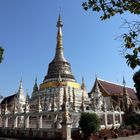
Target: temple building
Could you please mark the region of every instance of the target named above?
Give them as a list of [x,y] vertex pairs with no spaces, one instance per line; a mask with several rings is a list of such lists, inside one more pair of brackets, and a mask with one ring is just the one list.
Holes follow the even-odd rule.
[[[2,118],[4,119],[6,114],[8,119],[9,120],[4,120],[3,122],[7,121],[9,123],[4,123],[3,126],[7,127],[11,127],[15,125],[17,128],[19,124],[17,120],[16,119],[16,124],[14,124],[13,118],[8,115],[14,114],[14,116],[19,115],[19,116],[15,118],[21,120],[20,125],[22,125],[22,127],[35,128],[39,127],[44,128],[57,128],[61,127],[62,113],[64,109],[63,105],[64,101],[64,92],[66,92],[66,102],[67,108],[70,112],[69,116],[73,122],[72,127],[78,127],[78,122],[80,115],[78,114],[88,106],[89,99],[86,90],[83,78],[81,86],[76,80],[72,72],[70,64],[66,59],[64,56],[64,50],[62,40],[62,25],[63,27],[62,21],[60,16],[59,16],[57,24],[58,31],[57,32],[57,39],[56,50],[54,58],[49,65],[47,74],[44,78],[43,82],[38,86],[36,77],[35,82],[32,94],[30,99],[27,95],[27,97],[25,97],[23,92],[22,81],[20,82],[20,86],[18,91],[19,92],[15,94],[4,98],[2,102],[1,101]],[[24,116],[28,117],[28,125],[24,124]],[[36,123],[39,117],[41,117],[42,121],[40,125]]]
[[[100,110],[102,107],[104,102],[106,103],[106,107],[108,111],[109,110],[112,108],[116,109],[118,108],[125,112],[134,111],[138,111],[139,109],[139,102],[135,93],[135,91],[134,89],[130,87],[126,87],[124,77],[123,80],[123,85],[121,85],[107,81],[100,79],[96,78],[94,85],[90,93],[89,92],[90,97],[93,101],[94,107],[95,108],[98,110]],[[131,110],[132,109],[134,110]]]
[[[10,96],[4,98],[1,103],[1,112],[0,116],[2,120],[1,125],[2,128],[12,128],[28,129],[33,128],[37,130],[41,130],[48,129],[45,131],[54,130],[65,129],[62,124],[69,125],[74,129],[79,127],[79,119],[82,112],[95,112],[99,116],[101,123],[101,129],[107,128],[118,127],[122,124],[122,115],[126,112],[131,110],[137,112],[135,111],[139,111],[138,103],[139,104],[137,97],[136,97],[134,89],[125,86],[125,82],[124,80],[123,85],[119,85],[96,78],[95,83],[90,93],[87,93],[85,83],[83,77],[81,84],[77,82],[72,72],[70,63],[66,59],[64,55],[64,51],[62,39],[62,28],[63,26],[60,14],[57,23],[57,40],[55,54],[53,60],[49,63],[48,70],[46,74],[42,83],[38,87],[37,79],[36,77],[31,96],[30,98],[27,93],[26,97],[23,89],[22,80],[20,82],[18,92]],[[66,121],[69,120],[69,122]]]

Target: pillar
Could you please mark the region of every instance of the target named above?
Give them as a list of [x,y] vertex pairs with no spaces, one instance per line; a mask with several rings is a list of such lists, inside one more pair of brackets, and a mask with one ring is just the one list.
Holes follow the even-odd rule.
[[71,126],[72,122],[70,121],[69,112],[67,109],[67,105],[66,107],[67,103],[66,88],[64,88],[63,104],[64,108],[63,110],[64,110],[63,114],[62,115],[62,124],[61,122],[62,128],[62,140],[72,140],[71,137]]
[[113,119],[113,125],[114,127],[116,123],[115,122],[115,112],[113,112],[113,117],[112,115]]
[[15,116],[14,121],[14,128],[17,128],[17,122],[18,118],[19,117]]
[[4,129],[5,125],[5,119],[3,115],[2,117],[2,126]]
[[107,116],[107,112],[104,112],[104,116],[105,124],[105,128],[107,128],[108,123]]
[[25,129],[28,128],[29,128],[29,116],[25,116]]
[[120,126],[122,123],[122,113],[121,112],[119,113],[120,119]]
[[38,116],[38,127],[39,129],[42,128],[42,115],[40,116]]
[[7,128],[8,126],[8,116],[5,116],[5,122],[4,127]]
[[71,137],[71,123],[66,122],[62,122],[62,140],[72,140]]

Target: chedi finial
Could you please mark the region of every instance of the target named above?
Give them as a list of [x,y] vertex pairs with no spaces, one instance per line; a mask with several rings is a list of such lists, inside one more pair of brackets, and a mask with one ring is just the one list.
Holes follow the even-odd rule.
[[57,23],[58,32],[57,33],[57,46],[55,47],[59,48],[63,48],[62,37],[62,26],[63,26],[60,14],[59,15]]

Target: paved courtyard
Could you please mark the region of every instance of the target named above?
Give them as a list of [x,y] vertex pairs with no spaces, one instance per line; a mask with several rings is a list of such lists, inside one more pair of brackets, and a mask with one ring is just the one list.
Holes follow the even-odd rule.
[[109,139],[112,140],[140,140],[140,135],[134,135],[136,136],[123,137],[122,137],[115,139]]
[[7,138],[1,138],[0,136],[0,140],[17,140],[19,139]]
[[[140,140],[140,135],[134,135],[136,136],[123,137],[118,138],[116,139],[117,138],[113,139],[107,139],[110,140]],[[0,138],[0,140],[19,140],[19,139],[5,138]]]

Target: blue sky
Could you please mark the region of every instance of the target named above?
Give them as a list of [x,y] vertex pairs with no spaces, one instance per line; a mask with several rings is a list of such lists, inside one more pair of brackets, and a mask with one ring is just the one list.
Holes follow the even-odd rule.
[[19,86],[19,82],[22,76],[24,91],[28,90],[29,94],[31,94],[34,83],[36,75],[38,79],[38,84],[42,83],[43,79],[47,72],[48,65],[54,56],[56,44],[56,33],[57,31],[56,24],[60,10],[63,22],[63,45],[65,53],[65,56],[70,63],[71,63],[72,71],[76,78],[80,84],[83,75],[86,83],[87,91],[90,91],[94,83],[95,75],[102,79],[113,82],[117,83],[122,84],[123,75],[125,76],[126,82],[128,86],[133,86],[132,78],[133,74],[136,70],[131,70],[127,65],[122,55],[120,55],[121,47],[120,48],[121,43],[115,39],[118,35],[122,33],[126,29],[121,29],[120,26],[124,18],[132,20],[136,17],[128,13],[122,16],[118,15],[104,22],[99,19],[100,14],[89,11],[87,12],[83,10],[81,5],[83,0],[72,0],[68,1],[64,0],[55,0],[57,1],[49,0],[0,0],[0,46],[3,46],[5,50],[4,59],[3,63],[0,66],[0,92],[3,96],[7,96],[13,94],[17,91]]

